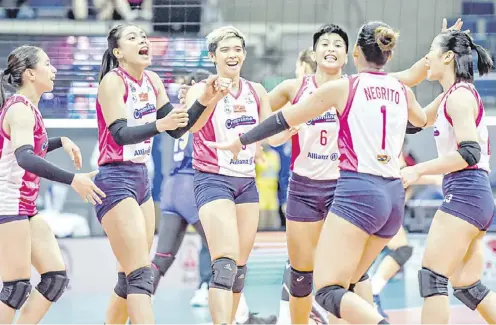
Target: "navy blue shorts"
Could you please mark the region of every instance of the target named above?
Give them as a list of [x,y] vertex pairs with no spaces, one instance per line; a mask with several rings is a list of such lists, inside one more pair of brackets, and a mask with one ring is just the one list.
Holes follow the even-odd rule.
[[162,191],[160,203],[160,208],[163,216],[167,218],[167,215],[177,215],[183,218],[189,224],[196,224],[199,220],[198,211],[194,191],[194,174],[176,174],[167,178],[162,187]]
[[404,215],[405,193],[401,180],[394,178],[385,178],[369,174],[346,171],[340,171],[340,177],[338,180],[333,203],[331,207],[331,212],[340,217],[345,219],[369,234],[384,238],[392,238],[398,231],[402,225]]
[[337,180],[313,180],[309,178],[292,173],[290,178],[288,192],[288,198],[286,210],[286,217],[288,220],[302,222],[316,222],[324,219],[327,215],[334,199],[334,194],[337,184]]
[[487,171],[478,169],[472,170],[464,170],[451,173],[444,176],[443,183],[443,188],[444,200],[440,208],[441,211],[462,219],[468,222],[483,231],[487,230],[491,224],[494,214],[494,200]]
[[134,199],[140,206],[151,198],[151,186],[147,168],[145,164],[139,164],[127,162],[107,164],[99,167],[99,173],[96,175],[94,183],[107,195],[102,200],[102,204],[97,204],[95,207],[97,219],[101,222],[106,213],[123,200],[130,197]]
[[195,171],[194,180],[194,189],[196,201],[199,210],[204,205],[210,202],[221,199],[225,199],[233,201],[235,204],[252,203],[259,203],[259,196],[254,177],[235,177],[197,171]]
[[0,224],[3,224],[15,221],[26,220],[31,217],[29,217],[25,215],[0,215]]

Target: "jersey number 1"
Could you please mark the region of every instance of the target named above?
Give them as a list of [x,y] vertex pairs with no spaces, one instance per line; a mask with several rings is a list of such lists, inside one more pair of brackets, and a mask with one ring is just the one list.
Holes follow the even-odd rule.
[[385,150],[386,142],[386,121],[387,123],[386,115],[387,117],[386,106],[384,105],[382,106],[381,107],[382,119],[383,123],[382,130],[382,144],[381,146],[382,150]]

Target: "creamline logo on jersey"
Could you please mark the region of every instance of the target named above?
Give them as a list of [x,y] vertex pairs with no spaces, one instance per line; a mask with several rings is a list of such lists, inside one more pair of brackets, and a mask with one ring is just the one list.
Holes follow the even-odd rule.
[[149,114],[155,113],[157,111],[155,105],[148,103],[145,106],[139,109],[135,109],[134,112],[134,118],[136,119],[140,119]]
[[322,123],[336,123],[337,121],[337,114],[329,111],[324,114],[320,116],[308,121],[306,124],[310,126],[310,125],[314,125]]
[[243,115],[242,117],[231,119],[227,119],[225,125],[227,129],[233,129],[239,126],[253,125],[256,124],[256,119],[252,116]]

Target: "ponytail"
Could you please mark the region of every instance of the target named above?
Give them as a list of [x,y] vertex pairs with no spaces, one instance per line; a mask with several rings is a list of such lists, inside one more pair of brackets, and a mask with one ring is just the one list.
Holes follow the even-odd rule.
[[472,39],[470,42],[471,49],[476,51],[478,56],[477,65],[480,77],[481,76],[482,76],[489,73],[489,72],[493,67],[493,61],[491,57],[487,51],[481,46],[477,44],[473,43]]
[[5,90],[5,86],[10,83],[9,80],[11,76],[10,75],[9,71],[5,70],[0,75],[0,111],[1,111],[5,103],[7,98]]
[[103,55],[102,62],[100,70],[99,79],[99,83],[100,83],[106,74],[113,69],[117,67],[118,67],[118,62],[114,55],[113,55],[109,49],[106,49]]

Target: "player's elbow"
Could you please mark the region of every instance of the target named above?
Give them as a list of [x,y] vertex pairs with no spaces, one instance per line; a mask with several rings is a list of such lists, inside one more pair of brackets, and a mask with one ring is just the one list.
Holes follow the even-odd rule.
[[474,141],[462,141],[461,143],[460,141],[458,152],[466,162],[469,166],[473,166],[480,162],[481,156],[481,148],[478,142]]

